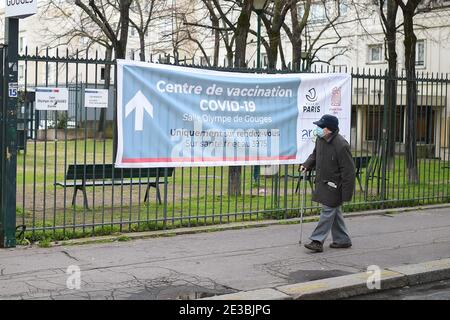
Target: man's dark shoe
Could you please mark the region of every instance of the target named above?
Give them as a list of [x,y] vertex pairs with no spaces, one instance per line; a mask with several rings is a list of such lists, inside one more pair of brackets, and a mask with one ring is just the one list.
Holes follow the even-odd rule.
[[331,243],[330,246],[330,248],[339,249],[343,249],[352,247],[352,244],[350,243],[345,244]]
[[311,243],[303,245],[308,249],[317,252],[323,252],[323,246],[321,242],[316,241],[312,241]]

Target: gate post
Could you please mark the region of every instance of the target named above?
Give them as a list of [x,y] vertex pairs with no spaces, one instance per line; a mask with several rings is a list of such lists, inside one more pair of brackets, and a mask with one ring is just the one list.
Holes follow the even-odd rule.
[[6,18],[5,40],[7,47],[3,52],[5,56],[2,60],[3,64],[2,91],[3,95],[2,100],[0,131],[1,158],[0,181],[0,247],[7,248],[16,247],[16,241],[15,231],[16,227],[16,185],[17,163],[17,100],[18,90],[17,86],[18,72],[18,42],[19,22],[19,18]]

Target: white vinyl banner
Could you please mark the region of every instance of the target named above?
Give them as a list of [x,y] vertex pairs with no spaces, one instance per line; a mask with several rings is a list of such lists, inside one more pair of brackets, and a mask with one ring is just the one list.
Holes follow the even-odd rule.
[[43,87],[41,88],[36,88],[36,98],[35,96],[36,104],[36,110],[44,110],[63,111],[67,111],[68,107],[69,93],[67,88],[53,88]]
[[297,164],[304,162],[314,148],[316,138],[313,133],[315,127],[313,123],[327,113],[336,116],[340,123],[340,132],[349,142],[350,136],[351,96],[351,76],[347,74],[250,74],[212,71],[182,67],[118,60],[118,106],[117,110],[118,128],[118,148],[116,166],[127,168],[218,166]]

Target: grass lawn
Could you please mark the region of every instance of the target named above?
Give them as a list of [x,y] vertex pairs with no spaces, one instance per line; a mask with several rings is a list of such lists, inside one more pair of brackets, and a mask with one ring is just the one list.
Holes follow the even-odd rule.
[[[149,201],[144,203],[144,196],[146,189],[145,178],[141,179],[142,184],[130,186],[89,187],[86,191],[90,209],[82,207],[82,193],[78,193],[76,207],[71,205],[73,189],[54,186],[55,182],[63,181],[67,166],[71,164],[112,163],[113,148],[111,140],[97,140],[88,139],[73,141],[28,142],[26,153],[22,152],[18,155],[17,190],[17,225],[27,225],[27,236],[36,240],[50,238],[59,240],[90,235],[99,235],[117,232],[145,230],[225,223],[239,221],[299,217],[302,198],[301,193],[296,193],[298,178],[297,166],[281,166],[279,176],[262,176],[259,184],[252,183],[252,167],[244,167],[241,177],[242,191],[240,196],[228,196],[228,168],[217,167],[201,168],[177,168],[166,186],[160,185],[163,204],[158,204],[155,189],[151,187]],[[367,178],[368,170],[364,168],[361,178],[363,190],[356,184],[354,201],[343,208],[345,212],[383,207],[391,207],[444,202],[449,201],[450,171],[448,163],[432,159],[419,159],[420,184],[408,184],[403,157],[397,156],[393,167],[387,171],[386,198],[381,198],[381,173],[378,169]],[[307,214],[318,213],[317,204],[311,201],[311,188],[307,185],[306,202]]]

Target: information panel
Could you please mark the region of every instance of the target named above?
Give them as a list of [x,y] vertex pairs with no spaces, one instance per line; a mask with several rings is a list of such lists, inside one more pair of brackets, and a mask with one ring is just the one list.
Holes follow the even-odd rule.
[[248,165],[272,165],[302,163],[314,148],[313,122],[328,114],[336,115],[340,121],[341,134],[349,141],[350,135],[351,100],[351,76],[346,74],[295,74],[269,75],[223,72],[129,61],[118,60],[118,149],[116,161],[116,167],[145,168],[156,167],[223,166]]

